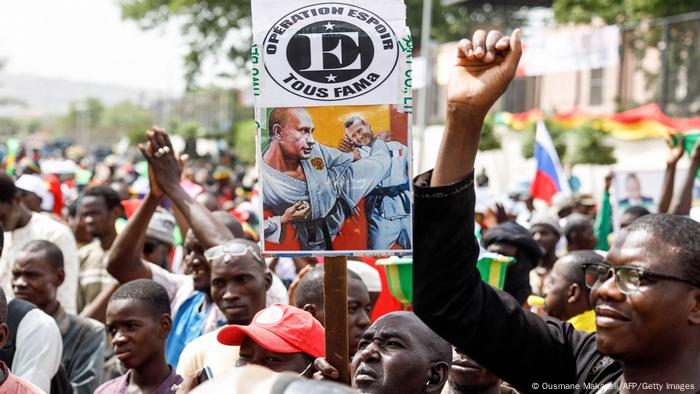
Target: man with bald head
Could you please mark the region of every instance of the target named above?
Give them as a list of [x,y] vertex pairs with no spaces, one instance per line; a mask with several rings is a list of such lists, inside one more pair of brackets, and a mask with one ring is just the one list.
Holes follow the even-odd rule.
[[343,226],[345,219],[349,217],[360,201],[385,178],[390,166],[389,152],[386,143],[380,140],[372,142],[369,156],[361,159],[358,151],[346,152],[317,143],[314,137],[315,125],[310,115],[305,108],[275,108],[270,112],[268,120],[269,144],[263,151],[263,169],[262,173],[263,203],[266,214],[264,230],[265,242],[271,245],[293,243],[296,249],[309,250],[334,250],[334,240]]
[[[371,309],[370,295],[361,277],[352,271],[348,270],[348,340],[349,356],[353,356],[357,350],[361,336],[371,323],[370,317]],[[318,265],[303,276],[299,283],[294,296],[294,301],[296,306],[310,313],[325,326],[324,299],[324,269],[323,265]]]
[[565,236],[567,241],[567,248],[569,252],[580,250],[592,250],[596,248],[597,239],[595,234],[594,223],[589,217],[581,214],[572,214],[567,218],[567,222],[563,230]]
[[547,315],[563,321],[569,321],[576,328],[583,331],[591,332],[595,331],[595,315],[590,300],[590,289],[585,285],[584,267],[588,264],[602,264],[605,258],[593,251],[574,251],[558,259],[549,275],[545,281],[545,299],[544,309]]
[[[366,394],[388,394],[392,393],[413,394],[421,394],[440,393],[448,378],[452,357],[452,348],[450,344],[435,333],[412,312],[392,312],[380,318],[362,334],[359,345],[351,364],[351,385]],[[316,359],[315,365],[319,372],[317,376],[332,379],[338,378],[338,372],[324,358]]]

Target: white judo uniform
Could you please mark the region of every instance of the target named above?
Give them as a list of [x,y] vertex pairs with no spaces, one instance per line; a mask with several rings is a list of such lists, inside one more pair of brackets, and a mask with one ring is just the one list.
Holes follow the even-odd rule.
[[[391,160],[389,172],[376,188],[370,192],[366,200],[366,209],[368,220],[368,248],[374,250],[389,250],[396,241],[405,249],[411,249],[411,235],[412,231],[410,217],[412,202],[409,179],[409,172],[408,147],[396,141],[391,141],[387,143]],[[370,155],[370,147],[361,147],[360,152],[362,158]]]
[[311,212],[308,220],[293,223],[302,250],[332,250],[331,242],[340,230],[345,219],[355,211],[358,202],[375,188],[387,175],[391,162],[387,145],[384,141],[376,140],[369,149],[365,157],[353,162],[353,155],[318,143],[313,145],[310,159],[300,160],[306,180],[299,180],[276,170],[263,162],[262,177],[263,207],[274,215],[264,221],[264,235],[267,242],[280,243],[284,236],[284,227],[281,222],[281,216],[285,210],[298,201],[305,201],[310,204]]

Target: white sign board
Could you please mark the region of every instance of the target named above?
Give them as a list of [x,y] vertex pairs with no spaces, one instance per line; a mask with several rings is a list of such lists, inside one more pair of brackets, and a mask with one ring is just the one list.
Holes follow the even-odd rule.
[[252,57],[253,91],[258,129],[258,160],[263,219],[260,230],[264,252],[279,255],[341,255],[410,253],[412,246],[411,98],[412,41],[405,25],[405,6],[402,0],[328,2],[293,0],[252,0],[254,41]]
[[259,80],[260,96],[257,104],[262,107],[383,104],[396,102],[400,81],[401,69],[400,65],[401,55],[400,40],[406,36],[405,17],[405,5],[399,0],[330,2],[314,2],[298,0],[253,0],[252,5],[254,42],[257,47],[264,67],[260,69]]
[[536,30],[524,37],[524,52],[519,66],[518,75],[534,76],[603,68],[619,63],[620,32],[618,26],[608,26],[603,28],[593,29],[578,29],[566,31]]

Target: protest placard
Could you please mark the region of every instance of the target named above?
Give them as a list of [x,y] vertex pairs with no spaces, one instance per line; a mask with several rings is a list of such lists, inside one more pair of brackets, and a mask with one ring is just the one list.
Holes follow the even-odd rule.
[[258,163],[261,181],[260,190],[263,209],[260,233],[264,235],[263,252],[284,255],[305,254],[324,255],[381,254],[409,253],[412,245],[411,228],[412,199],[411,186],[411,123],[410,68],[412,44],[405,23],[405,7],[402,1],[353,1],[345,3],[301,1],[257,0],[252,2],[254,40],[252,61],[256,117],[258,125]]

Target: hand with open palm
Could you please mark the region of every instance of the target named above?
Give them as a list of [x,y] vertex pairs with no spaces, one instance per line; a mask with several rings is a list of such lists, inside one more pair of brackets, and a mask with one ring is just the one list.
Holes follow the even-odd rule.
[[485,116],[487,112],[505,90],[515,75],[522,52],[520,30],[516,29],[510,37],[492,29],[488,34],[483,30],[477,30],[473,35],[472,40],[463,39],[458,43],[456,64],[453,68],[448,87],[447,95],[448,105],[456,105]]

